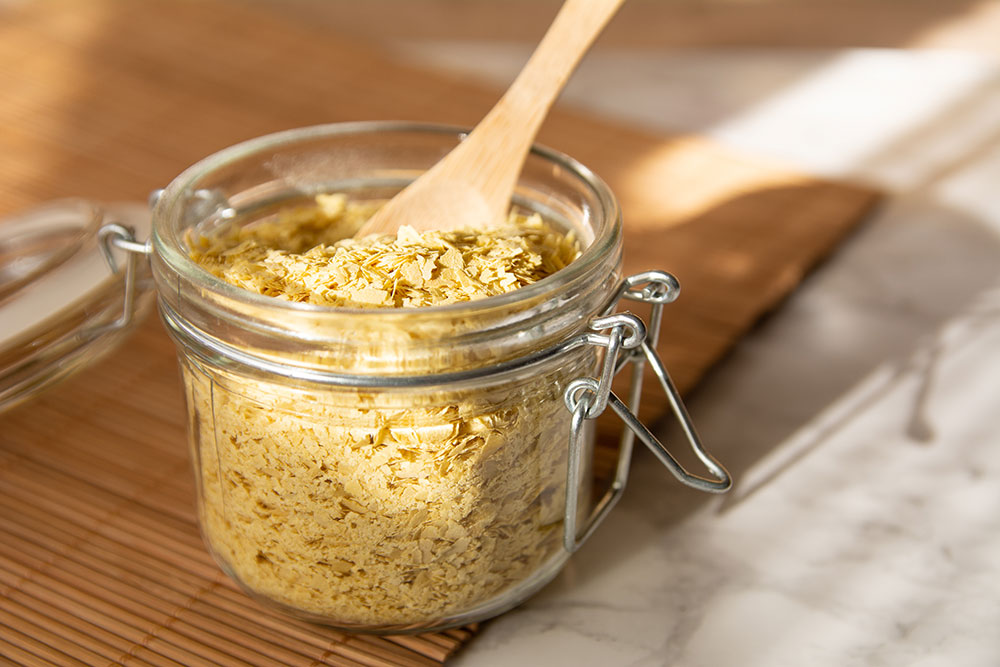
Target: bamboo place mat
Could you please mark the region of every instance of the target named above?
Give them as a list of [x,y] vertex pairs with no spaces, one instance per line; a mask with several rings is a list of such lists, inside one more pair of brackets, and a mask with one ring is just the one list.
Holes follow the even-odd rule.
[[[181,396],[173,349],[156,318],[148,318],[123,346],[82,374],[0,418],[0,655],[19,664],[432,665],[441,663],[477,632],[474,627],[427,635],[392,637],[353,636],[276,615],[248,599],[212,562],[198,537]],[[472,124],[494,103],[498,92],[391,61],[346,40],[234,2],[70,1],[0,4],[0,215],[70,194],[104,201],[142,200],[189,164],[226,145],[263,133],[322,122],[390,118]],[[541,141],[575,156],[603,176],[619,196],[626,216],[626,271],[664,268],[677,274],[685,289],[680,301],[668,307],[661,352],[681,389],[688,389],[762,314],[773,308],[870,208],[877,196],[864,188],[826,182],[737,156],[697,137],[663,137],[556,109],[543,130]],[[662,409],[663,401],[650,394],[651,415]]]

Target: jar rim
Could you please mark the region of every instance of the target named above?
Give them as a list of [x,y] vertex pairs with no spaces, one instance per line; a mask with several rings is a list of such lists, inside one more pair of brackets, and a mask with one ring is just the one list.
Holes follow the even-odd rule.
[[353,318],[389,318],[412,317],[416,314],[430,316],[471,314],[510,306],[561,292],[568,285],[583,279],[610,252],[614,251],[621,234],[622,217],[618,201],[607,184],[589,168],[566,154],[539,144],[533,145],[529,153],[571,173],[595,195],[604,223],[597,227],[592,241],[573,262],[542,280],[507,293],[474,300],[442,305],[392,308],[362,308],[322,305],[281,300],[237,287],[212,274],[190,258],[178,233],[164,222],[170,218],[168,210],[201,179],[215,171],[241,159],[282,146],[340,135],[401,132],[449,135],[462,140],[470,129],[444,124],[404,121],[358,121],[315,125],[280,131],[240,142],[209,155],[189,167],[173,179],[160,196],[153,210],[152,250],[174,271],[201,287],[247,305],[316,316],[349,316]]

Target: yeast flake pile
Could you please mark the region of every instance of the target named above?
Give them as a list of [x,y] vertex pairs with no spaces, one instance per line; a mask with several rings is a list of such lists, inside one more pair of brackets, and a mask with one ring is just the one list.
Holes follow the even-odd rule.
[[512,212],[506,224],[491,229],[417,232],[405,226],[394,236],[374,235],[357,240],[351,236],[377,208],[377,204],[349,201],[344,194],[318,195],[316,206],[289,210],[273,220],[263,221],[214,236],[188,237],[192,258],[216,276],[243,289],[284,300],[330,306],[362,308],[419,307],[469,301],[510,292],[540,280],[569,264],[579,256],[579,246],[573,233],[563,234],[536,215],[528,216]]
[[[482,604],[500,604],[509,590],[538,584],[567,555],[562,546],[570,423],[561,394],[569,380],[593,372],[595,352],[583,346],[534,370],[479,384],[440,385],[410,393],[366,387],[309,384],[182,360],[184,381],[194,423],[203,534],[217,558],[247,589],[299,613],[314,615],[342,627],[437,627]],[[256,293],[296,302],[366,308],[427,306],[467,301],[510,292],[552,274],[578,257],[577,242],[535,216],[514,215],[499,229],[417,233],[405,228],[393,236],[351,237],[378,205],[325,194],[313,205],[286,210],[270,218],[208,236],[188,235],[191,257],[221,279]],[[406,369],[409,333],[396,338],[386,329],[385,361],[391,369]],[[349,356],[337,359],[335,369],[354,366]]]

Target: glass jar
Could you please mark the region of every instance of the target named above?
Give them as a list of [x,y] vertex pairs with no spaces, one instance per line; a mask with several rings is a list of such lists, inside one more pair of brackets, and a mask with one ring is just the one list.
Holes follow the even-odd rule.
[[[611,314],[622,295],[662,305],[676,296],[676,286],[660,274],[621,279],[621,212],[611,190],[588,169],[564,155],[536,147],[529,156],[515,194],[514,205],[575,233],[583,249],[580,257],[555,275],[511,293],[472,302],[416,309],[359,310],[287,302],[245,291],[216,278],[188,258],[185,233],[209,233],[221,226],[250,224],[323,193],[342,192],[356,199],[386,199],[456,146],[464,134],[451,128],[393,123],[354,123],[304,128],[251,140],[208,157],[178,176],[155,200],[150,254],[161,315],[178,349],[190,422],[190,440],[203,538],[221,567],[252,595],[292,614],[352,631],[391,632],[432,630],[480,620],[515,606],[549,581],[614,503],[623,487],[634,432],[684,481],[714,492],[729,487],[728,475],[688,436],[717,479],[707,480],[686,474],[610,389],[611,378],[627,361],[658,363],[647,331],[636,317]],[[589,498],[590,422],[609,404],[628,424],[615,484],[594,508]],[[633,411],[640,397],[636,380],[631,395]]]

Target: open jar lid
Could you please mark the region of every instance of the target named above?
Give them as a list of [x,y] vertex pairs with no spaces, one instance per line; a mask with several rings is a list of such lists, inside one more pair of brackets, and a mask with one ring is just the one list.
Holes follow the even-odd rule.
[[132,231],[134,237],[148,238],[150,229],[150,215],[147,206],[137,203],[98,205],[79,198],[52,202],[0,220],[0,413],[81,369],[112,349],[149,305],[151,293],[147,264],[110,244],[101,232],[102,225],[112,221]]

